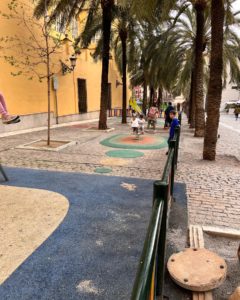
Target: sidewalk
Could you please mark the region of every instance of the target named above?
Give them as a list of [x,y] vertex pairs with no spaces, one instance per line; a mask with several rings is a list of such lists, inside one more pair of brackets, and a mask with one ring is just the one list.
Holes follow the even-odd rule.
[[238,144],[240,144],[240,137],[233,138],[233,133],[227,128],[221,126],[219,131],[221,137],[218,146],[218,153],[216,162],[203,161],[202,157],[203,139],[193,137],[193,131],[189,129],[184,118],[183,122],[179,169],[177,173],[177,181],[185,182],[187,186],[189,222],[191,224],[207,225],[225,227],[240,229],[240,212],[239,193],[240,171],[240,163],[234,155],[235,148],[239,152]]

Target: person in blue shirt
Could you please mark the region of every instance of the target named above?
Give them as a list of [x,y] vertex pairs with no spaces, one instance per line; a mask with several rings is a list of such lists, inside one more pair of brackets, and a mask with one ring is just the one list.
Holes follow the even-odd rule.
[[171,102],[169,102],[167,107],[165,111],[165,123],[164,128],[169,128],[171,123],[170,112],[174,110],[174,108]]
[[[174,137],[175,132],[175,128],[180,126],[180,124],[178,118],[176,117],[177,113],[175,110],[171,110],[173,111],[170,111],[169,116],[171,120],[171,124],[169,133],[168,144],[170,144],[170,142]],[[168,152],[165,154],[168,155]]]

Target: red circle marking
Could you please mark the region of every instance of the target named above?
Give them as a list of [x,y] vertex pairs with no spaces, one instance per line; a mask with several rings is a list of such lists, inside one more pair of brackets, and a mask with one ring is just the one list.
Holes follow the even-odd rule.
[[151,145],[156,143],[157,142],[155,138],[147,136],[140,136],[139,140],[138,138],[137,140],[135,136],[130,136],[126,137],[121,137],[118,141],[118,143],[127,144],[133,144],[144,145],[151,144]]

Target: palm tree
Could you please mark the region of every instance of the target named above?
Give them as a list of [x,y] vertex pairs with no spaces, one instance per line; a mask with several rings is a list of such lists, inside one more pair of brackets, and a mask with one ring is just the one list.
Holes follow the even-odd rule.
[[216,148],[218,135],[218,131],[220,115],[220,109],[222,92],[223,84],[222,80],[223,66],[223,58],[224,50],[223,52],[224,34],[224,19],[225,15],[224,0],[211,0],[211,13],[212,35],[211,49],[210,72],[210,76],[208,92],[207,97],[207,119],[204,140],[203,160],[215,160],[216,156]]
[[[194,63],[195,59],[195,53],[194,48],[196,36],[196,20],[190,7],[183,12],[181,17],[177,21],[176,26],[168,33],[174,35],[176,44],[178,44],[177,51],[181,51],[181,47],[185,51],[182,57],[182,66],[180,69],[178,81],[175,89],[176,89],[175,93],[178,94],[182,93],[186,98],[189,97],[190,123],[192,127],[195,125],[194,118],[195,114],[194,103],[195,97],[193,97],[195,85],[195,67]],[[223,79],[225,84],[228,77],[228,71],[230,66],[230,80],[235,83],[239,82],[240,73],[238,60],[240,40],[234,29],[231,25],[235,25],[239,24],[238,14],[234,13],[231,9],[228,9],[228,18],[226,18],[224,33],[224,53],[223,57],[224,61],[224,66]],[[209,78],[209,66],[211,31],[210,12],[207,8],[205,12],[204,36],[203,68],[203,87],[204,94],[207,89]]]
[[[109,67],[110,45],[111,29],[112,17],[112,13],[114,5],[114,0],[61,0],[48,0],[48,8],[52,8],[52,13],[49,21],[55,20],[59,15],[63,15],[64,17],[63,21],[67,24],[87,7],[89,8],[89,14],[93,14],[100,6],[102,10],[102,31],[103,35],[102,54],[102,65],[101,88],[101,97],[99,123],[99,129],[107,129],[107,114],[108,92],[108,79]],[[43,15],[44,11],[44,5],[45,0],[38,0],[37,5],[35,11],[35,16],[39,17]]]
[[110,46],[111,31],[112,15],[112,11],[114,4],[114,0],[101,0],[102,14],[102,29],[103,37],[102,60],[102,68],[101,91],[101,98],[99,124],[99,129],[103,130],[108,128],[107,127],[107,114],[108,92],[108,82],[109,68]]
[[[111,42],[110,44],[115,55],[115,60],[117,64],[119,72],[122,76],[123,89],[122,92],[122,122],[123,124],[127,123],[127,74],[128,58],[131,58],[131,53],[132,45],[135,35],[135,21],[134,16],[131,15],[129,5],[125,4],[124,6],[118,4],[113,6],[112,21],[112,27]],[[100,24],[101,20],[100,12],[93,15],[95,16],[87,19],[86,25],[82,33],[78,39],[81,43],[83,47],[88,47],[91,42],[93,38],[96,34],[100,36],[96,48],[94,55],[95,58],[102,57],[102,53],[101,51],[103,39],[102,28]]]
[[203,79],[203,53],[205,49],[204,44],[204,32],[205,18],[206,0],[198,0],[194,2],[194,6],[196,13],[196,26],[195,51],[195,55],[194,74],[193,79],[194,77],[194,84],[195,88],[193,92],[195,95],[194,99],[195,103],[195,137],[203,137],[204,135],[205,122],[204,103]]

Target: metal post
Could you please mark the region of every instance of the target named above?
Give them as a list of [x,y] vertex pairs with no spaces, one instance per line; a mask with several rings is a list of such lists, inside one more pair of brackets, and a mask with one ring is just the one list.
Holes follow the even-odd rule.
[[175,165],[177,169],[178,161],[178,152],[179,148],[180,134],[180,127],[176,127],[175,130],[176,141],[175,150],[175,155],[174,153],[175,159]]
[[174,184],[175,179],[175,175],[176,163],[177,163],[176,158],[176,150],[177,142],[175,140],[171,140],[170,143],[170,149],[174,149],[174,155],[171,165],[171,196],[173,196]]
[[160,299],[163,299],[164,283],[165,269],[165,265],[166,243],[167,227],[168,205],[169,184],[168,184],[164,182],[155,182],[154,185],[154,196],[158,199],[164,199],[164,208],[163,212],[162,223],[160,229],[160,233],[157,252],[156,267],[156,292]]
[[178,119],[179,121],[180,126],[182,122],[182,112],[180,112],[179,115]]

